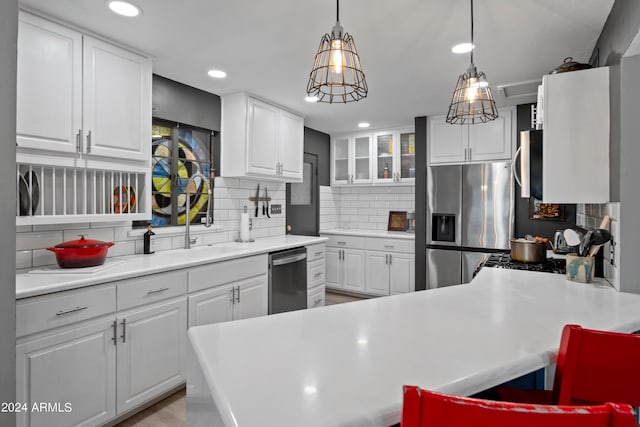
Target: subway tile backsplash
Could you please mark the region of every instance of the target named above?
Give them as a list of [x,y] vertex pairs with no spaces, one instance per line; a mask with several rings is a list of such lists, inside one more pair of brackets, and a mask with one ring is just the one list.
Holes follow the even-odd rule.
[[386,230],[388,225],[388,219],[389,211],[415,211],[415,186],[335,187],[321,186],[320,193],[320,231],[338,228],[357,229]]
[[619,276],[618,269],[620,259],[618,251],[618,242],[621,237],[618,232],[620,228],[620,203],[616,202],[615,203],[599,204],[578,204],[576,212],[576,224],[582,226],[592,228],[598,228],[604,216],[607,215],[610,217],[610,222],[608,227],[612,235],[612,241],[603,246],[600,250],[603,251],[604,259],[604,277],[618,290],[620,290]]
[[[196,245],[223,243],[237,239],[239,234],[239,224],[240,214],[246,204],[253,221],[252,238],[285,235],[286,213],[285,184],[247,179],[217,177],[215,181],[214,194],[214,223],[223,229],[192,228],[191,237],[198,237]],[[131,222],[124,222],[35,225],[17,227],[16,240],[16,272],[22,272],[56,264],[55,255],[45,248],[70,240],[78,239],[78,235],[83,235],[87,238],[115,242],[108,252],[109,257],[137,254],[143,253],[143,237],[139,235],[129,235],[132,229]],[[247,199],[254,194],[259,183],[262,196],[266,185],[272,204],[282,204],[282,214],[272,214],[270,219],[262,215],[261,204],[258,218],[253,218],[254,204]],[[164,235],[158,233],[156,243],[156,251],[182,248],[184,244],[184,228],[180,227],[176,235]]]

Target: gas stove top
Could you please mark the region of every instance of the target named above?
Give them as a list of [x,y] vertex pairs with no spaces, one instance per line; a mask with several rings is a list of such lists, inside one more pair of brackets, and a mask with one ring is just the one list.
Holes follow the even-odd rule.
[[545,262],[536,264],[530,263],[524,263],[512,260],[509,253],[497,253],[495,254],[491,254],[485,262],[484,261],[483,267],[489,267],[511,269],[521,270],[562,274],[566,274],[566,263],[564,259],[548,258]]

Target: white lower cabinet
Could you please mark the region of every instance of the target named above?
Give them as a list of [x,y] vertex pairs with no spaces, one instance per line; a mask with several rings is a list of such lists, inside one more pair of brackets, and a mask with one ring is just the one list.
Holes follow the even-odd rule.
[[268,259],[266,255],[254,256],[217,263],[191,269],[188,274],[189,289],[190,293],[188,297],[189,313],[189,327],[268,315]]
[[117,329],[117,414],[121,414],[184,382],[186,378],[186,352],[187,306],[186,297],[147,307],[118,316]]
[[389,279],[388,254],[380,252],[367,251],[366,258],[366,271],[365,292],[376,295],[389,295]]
[[342,235],[330,235],[326,250],[326,285],[330,288],[371,295],[382,296],[415,291],[415,270],[414,241],[409,239],[366,237],[357,237]]
[[343,249],[326,247],[326,286],[329,287],[354,292],[364,292],[364,276],[365,254],[363,250],[355,249]]
[[[187,328],[193,326],[268,315],[268,298],[267,255],[263,254],[185,269],[24,299],[16,301],[16,381],[16,401],[25,403],[29,410],[17,413],[17,425],[21,427],[43,427],[96,426],[108,423],[185,382],[186,368]],[[309,284],[309,307],[324,305],[324,273]],[[324,245],[313,245],[309,250],[312,255],[311,264],[324,272]],[[33,405],[47,404],[42,411],[32,410]],[[362,283],[349,274],[350,283]]]
[[[114,317],[108,317],[100,320],[88,321],[69,327],[56,329],[43,336],[18,341],[16,348],[16,364],[17,386],[16,402],[23,402],[27,404],[27,412],[17,412],[17,426],[46,427],[93,426],[101,424],[116,416],[116,347],[113,341],[113,331]],[[32,405],[40,403],[59,403],[63,412],[32,411]]]

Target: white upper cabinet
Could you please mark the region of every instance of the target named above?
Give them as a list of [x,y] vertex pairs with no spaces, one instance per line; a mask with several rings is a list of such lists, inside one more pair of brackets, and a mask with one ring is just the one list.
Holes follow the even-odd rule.
[[543,203],[604,203],[609,201],[609,149],[610,127],[609,72],[608,66],[592,69],[543,76],[543,109],[544,114],[543,127]]
[[397,183],[413,183],[415,180],[415,132],[410,128],[378,132],[374,133],[374,158],[373,162],[374,178],[374,183],[396,184]]
[[302,169],[303,163],[302,161],[304,153],[304,123],[303,118],[282,109],[279,115],[279,124],[278,129],[279,133],[278,156],[280,162],[281,176],[287,179],[297,180],[301,178],[303,173]]
[[18,225],[98,221],[145,220],[150,218],[151,198],[149,194],[151,153],[151,61],[147,58],[111,44],[86,36],[75,30],[21,11],[19,15],[16,130],[17,155],[16,188],[18,192],[16,211]]
[[249,177],[290,182],[302,182],[304,124],[303,117],[243,93],[238,93],[222,97],[221,132],[221,153],[222,177]]
[[371,148],[372,134],[355,134],[353,135],[347,135],[334,138],[331,143],[331,163],[332,167],[331,176],[331,185],[368,184],[372,183],[371,158]]
[[498,109],[499,113],[498,118],[490,122],[471,125],[453,125],[446,123],[445,116],[439,116],[428,119],[428,152],[429,164],[456,164],[468,162],[478,162],[511,159],[516,139],[516,107]]
[[415,134],[412,128],[403,128],[364,134],[363,133],[342,135],[332,138],[331,147],[331,185],[380,184],[390,184],[413,183],[415,179]]
[[19,147],[58,153],[72,153],[86,155],[90,157],[111,158],[150,162],[151,112],[151,63],[149,59],[46,20],[20,11],[18,41],[17,115],[17,142]]
[[101,41],[84,35],[83,42],[83,127],[84,137],[83,152],[90,155],[139,160],[148,160],[150,156],[151,102],[151,64],[148,59]]
[[16,138],[19,147],[50,150],[73,153],[77,152],[77,144],[82,125],[82,34],[34,16],[20,12],[19,17],[19,28],[17,66],[17,103]]

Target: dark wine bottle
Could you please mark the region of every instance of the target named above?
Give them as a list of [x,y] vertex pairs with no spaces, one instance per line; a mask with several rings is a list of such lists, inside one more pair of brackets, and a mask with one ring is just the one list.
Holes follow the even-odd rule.
[[144,241],[143,250],[144,254],[153,254],[155,251],[155,234],[152,230],[152,229],[151,225],[148,225],[147,230],[144,234]]

